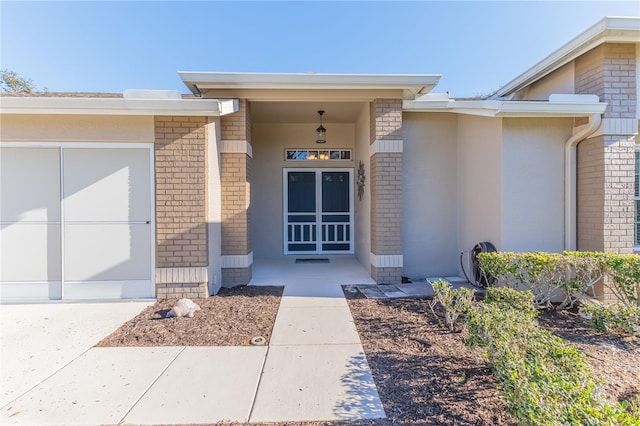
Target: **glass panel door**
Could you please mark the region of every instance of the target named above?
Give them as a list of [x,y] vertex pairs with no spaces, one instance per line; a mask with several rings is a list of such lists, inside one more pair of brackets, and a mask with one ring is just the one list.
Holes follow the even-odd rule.
[[321,225],[322,231],[322,246],[321,248],[323,252],[337,251],[349,251],[351,248],[351,240],[350,236],[351,230],[350,197],[350,185],[349,172],[322,172],[322,221]]
[[287,243],[286,252],[309,252],[313,253],[317,252],[317,225],[316,202],[316,172],[288,172],[287,177]]
[[320,170],[306,169],[304,170],[285,170],[285,230],[284,234],[285,248],[285,254],[314,254],[337,253],[353,253],[353,228],[352,195],[351,191],[352,183],[352,171],[343,169],[333,170]]

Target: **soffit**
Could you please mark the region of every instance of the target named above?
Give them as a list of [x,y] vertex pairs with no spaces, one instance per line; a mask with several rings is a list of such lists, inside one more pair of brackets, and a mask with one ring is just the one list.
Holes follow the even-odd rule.
[[358,102],[251,102],[251,118],[253,123],[314,123],[319,122],[318,110],[324,110],[323,123],[355,123],[365,104]]
[[[378,91],[390,91],[399,93],[402,99],[413,99],[418,96],[429,93],[438,83],[441,76],[432,74],[325,74],[308,73],[298,74],[236,73],[193,72],[183,71],[178,73],[183,82],[195,94],[207,92],[216,97],[224,97],[220,94],[228,91],[229,97],[237,97],[243,91],[254,95],[243,97],[250,100],[262,99],[266,100],[265,94],[271,93],[276,96],[274,100],[285,100],[280,98],[285,93],[290,93],[294,96],[300,97],[306,95],[312,98],[323,97],[323,91],[353,92],[354,100],[374,99]],[[340,99],[346,100],[343,95]]]

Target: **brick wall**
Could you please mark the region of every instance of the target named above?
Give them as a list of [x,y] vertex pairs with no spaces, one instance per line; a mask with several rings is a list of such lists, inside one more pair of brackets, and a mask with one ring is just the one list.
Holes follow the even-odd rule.
[[623,118],[632,119],[636,118],[636,75],[635,44],[626,44],[606,43],[577,58],[575,64],[575,81],[577,94],[595,94],[599,96],[601,101],[609,104],[605,113],[606,118]]
[[[206,187],[206,150],[207,130],[205,117],[183,117],[155,116],[155,176],[156,208],[156,265],[157,269],[170,268],[206,268],[208,264],[207,229]],[[168,282],[157,282],[157,297],[191,297],[195,294],[207,295],[207,283],[202,274],[198,275],[197,282],[190,282],[188,276],[168,274],[176,278]],[[182,287],[185,290],[174,290]]]
[[604,135],[605,186],[604,209],[605,214],[604,221],[604,251],[616,253],[633,253],[634,239],[634,222],[635,208],[634,204],[635,162],[635,138],[622,139],[618,136]]
[[[375,255],[402,255],[402,152],[394,152],[376,152],[370,157],[371,213],[371,252]],[[371,103],[370,110],[371,144],[382,141],[402,141],[402,101],[397,99],[379,99]],[[401,283],[402,267],[380,267],[372,264],[371,269],[372,278],[380,283]]]
[[396,99],[378,99],[370,104],[370,143],[374,143],[377,140],[402,140],[402,100]]
[[[634,183],[635,145],[632,133],[637,130],[636,109],[636,51],[635,44],[606,43],[593,49],[575,60],[575,94],[597,94],[602,102],[608,103],[601,126],[591,138],[581,142],[578,146],[577,165],[577,249],[629,254],[633,251],[634,219],[633,187]],[[596,288],[596,295],[605,300],[612,299],[601,283]]]
[[602,251],[604,247],[604,152],[602,148],[604,143],[602,136],[582,141],[577,148],[577,239],[577,249],[587,251]]
[[401,228],[402,214],[402,153],[376,153],[370,158],[371,181],[371,242],[372,252],[376,254],[398,254],[402,252]]
[[[244,152],[223,152],[221,154],[221,225],[222,255],[247,255],[251,252],[250,213],[251,156]],[[221,141],[238,141],[249,144],[251,140],[251,125],[250,104],[245,100],[240,100],[238,112],[221,117]],[[244,268],[222,268],[222,285],[226,287],[247,284],[251,278],[251,266]]]
[[221,228],[222,236],[222,255],[242,255],[247,254],[251,251],[250,240],[250,213],[249,209],[250,195],[250,159],[246,154],[236,153],[222,153],[221,158],[221,170],[220,174],[221,182],[222,224]]

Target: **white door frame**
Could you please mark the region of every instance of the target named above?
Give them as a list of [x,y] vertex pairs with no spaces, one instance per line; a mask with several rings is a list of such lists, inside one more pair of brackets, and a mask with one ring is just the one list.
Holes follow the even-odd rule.
[[66,283],[64,266],[65,262],[64,219],[64,150],[69,149],[147,149],[149,152],[149,181],[150,187],[149,196],[150,216],[149,220],[150,232],[150,242],[149,287],[150,292],[155,298],[155,254],[156,250],[155,199],[155,178],[154,143],[121,143],[65,142],[22,141],[24,142],[0,142],[0,147],[29,149],[46,148],[58,148],[60,155],[60,184],[61,190],[60,211],[60,219],[61,271],[61,287],[60,291],[61,299],[65,300],[65,283]]
[[[354,237],[355,233],[354,218],[354,168],[283,168],[283,249],[285,255],[294,255],[337,254],[354,254],[355,250],[355,246]],[[316,219],[315,223],[316,227],[316,251],[288,251],[288,229],[289,225],[288,218],[288,172],[314,172],[316,177],[315,183],[316,187],[316,209],[315,213]],[[349,223],[349,250],[322,250],[322,181],[321,177],[323,172],[347,172],[349,176]]]

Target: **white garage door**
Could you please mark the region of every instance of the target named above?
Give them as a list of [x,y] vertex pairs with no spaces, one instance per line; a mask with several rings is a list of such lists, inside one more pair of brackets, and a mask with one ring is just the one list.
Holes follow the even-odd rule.
[[150,145],[117,145],[101,148],[85,148],[75,144],[50,147],[30,147],[4,146],[0,148],[0,297],[1,301],[24,300],[131,298],[153,297],[155,293],[152,276],[153,266],[152,151]]

